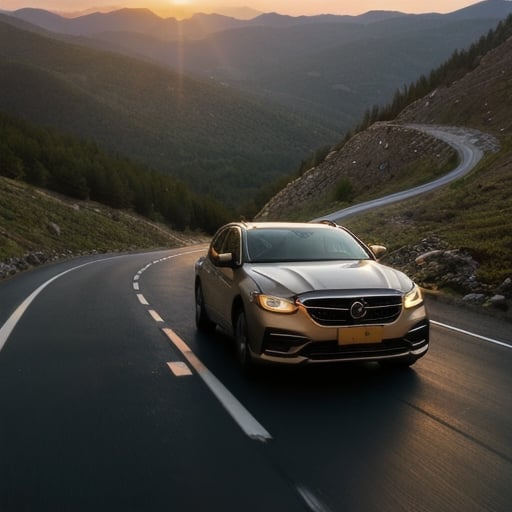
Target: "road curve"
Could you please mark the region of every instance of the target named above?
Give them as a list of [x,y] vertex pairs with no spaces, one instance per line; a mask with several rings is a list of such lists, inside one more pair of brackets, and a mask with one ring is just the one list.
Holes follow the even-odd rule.
[[[430,309],[434,323],[430,353],[408,371],[394,372],[372,365],[266,371],[248,378],[239,373],[231,340],[218,331],[210,336],[197,331],[194,321],[194,263],[206,246],[145,253],[83,258],[36,269],[0,283],[0,326],[17,316],[0,354],[0,504],[1,512],[70,510],[80,512],[187,510],[338,512],[481,511],[506,512],[512,511],[512,381],[509,325],[434,303]],[[263,441],[245,430],[209,385],[213,375],[268,433]],[[33,299],[22,315],[17,308],[29,295]],[[483,338],[498,337],[502,344],[487,343]],[[461,330],[446,329],[448,323]]]
[[336,221],[379,207],[407,199],[433,190],[460,178],[470,172],[479,162],[483,156],[485,151],[497,151],[500,143],[492,136],[476,130],[463,128],[433,125],[407,124],[402,126],[426,133],[445,142],[454,148],[459,156],[459,163],[457,167],[446,175],[431,182],[406,190],[339,210],[314,220],[326,219]]

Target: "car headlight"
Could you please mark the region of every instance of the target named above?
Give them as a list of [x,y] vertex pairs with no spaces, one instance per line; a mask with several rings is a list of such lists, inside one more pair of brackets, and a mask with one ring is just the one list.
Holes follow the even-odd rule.
[[404,296],[404,308],[409,309],[415,307],[423,303],[423,296],[420,287],[414,284],[413,288]]
[[253,300],[263,309],[271,312],[278,313],[283,313],[287,314],[294,313],[298,309],[297,305],[293,301],[279,297],[264,294],[254,293],[253,296]]

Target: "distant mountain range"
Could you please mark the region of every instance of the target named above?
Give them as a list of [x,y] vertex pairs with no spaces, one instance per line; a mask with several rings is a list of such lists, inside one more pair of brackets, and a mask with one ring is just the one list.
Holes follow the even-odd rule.
[[452,13],[414,15],[390,11],[372,11],[359,16],[343,16],[329,15],[292,17],[269,13],[245,20],[214,14],[197,14],[186,20],[159,17],[147,9],[125,9],[108,13],[96,13],[69,19],[38,9],[23,9],[9,13],[14,17],[62,35],[80,37],[80,43],[144,58],[183,72],[205,78],[262,96],[302,116],[315,117],[331,129],[340,132],[352,127],[360,118],[366,108],[389,101],[396,89],[437,67],[456,50],[467,47],[512,12],[512,2],[504,0],[487,0]]
[[0,110],[40,126],[53,127],[63,132],[94,141],[111,152],[129,157],[162,172],[181,178],[196,192],[206,192],[232,206],[251,199],[263,185],[298,167],[298,162],[327,141],[334,141],[336,134],[321,125],[293,115],[284,108],[214,82],[194,79],[158,65],[118,54],[93,49],[86,46],[64,42],[51,36],[23,29],[28,23],[0,14]]

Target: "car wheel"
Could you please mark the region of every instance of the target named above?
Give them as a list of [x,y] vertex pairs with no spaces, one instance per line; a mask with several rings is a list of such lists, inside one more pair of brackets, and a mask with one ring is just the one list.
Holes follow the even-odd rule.
[[200,282],[197,282],[195,289],[195,319],[197,328],[202,331],[207,332],[211,332],[215,329],[215,325],[209,318],[204,305],[204,298]]
[[236,316],[235,327],[235,334],[236,352],[238,360],[243,370],[248,370],[251,366],[252,361],[248,344],[247,328],[247,324],[245,311],[241,309]]

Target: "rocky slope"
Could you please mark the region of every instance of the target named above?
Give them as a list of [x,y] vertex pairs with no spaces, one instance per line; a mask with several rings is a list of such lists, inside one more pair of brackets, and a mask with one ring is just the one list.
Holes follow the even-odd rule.
[[[305,219],[320,216],[318,209],[329,211],[329,206],[334,205],[338,195],[342,200],[345,192],[347,203],[357,196],[357,202],[384,195],[386,190],[397,191],[396,184],[402,184],[402,189],[408,188],[439,176],[454,162],[455,152],[447,144],[423,133],[400,126],[377,123],[369,129],[354,136],[341,149],[331,152],[320,165],[307,171],[272,198],[256,216],[257,220],[275,220],[301,217]],[[417,173],[418,169],[428,169],[427,175]]]

